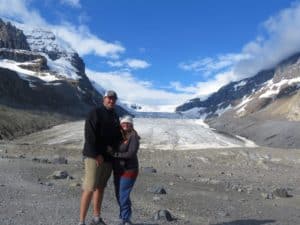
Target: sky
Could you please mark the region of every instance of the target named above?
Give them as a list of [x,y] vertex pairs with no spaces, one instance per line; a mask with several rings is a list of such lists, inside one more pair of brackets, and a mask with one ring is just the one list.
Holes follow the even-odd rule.
[[258,71],[272,67],[285,58],[300,50],[300,1],[278,0],[274,1],[266,0],[229,0],[225,1],[217,0],[163,0],[22,0],[0,0],[0,16],[52,30],[57,35],[71,45],[85,61],[88,76],[106,89],[113,89],[117,91],[121,101],[135,103],[143,106],[144,110],[153,111],[172,111],[175,107],[192,98],[198,97],[204,99],[224,85],[232,81],[237,81],[255,75]]

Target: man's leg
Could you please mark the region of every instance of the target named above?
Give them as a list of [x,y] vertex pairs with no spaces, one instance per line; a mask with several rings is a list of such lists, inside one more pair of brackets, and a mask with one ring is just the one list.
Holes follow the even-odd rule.
[[81,197],[80,210],[80,222],[83,223],[85,222],[85,220],[87,213],[91,200],[93,193],[93,191],[87,191],[83,190]]
[[104,193],[105,188],[108,180],[111,175],[112,171],[112,167],[111,163],[105,162],[104,162],[98,166],[97,169],[97,184],[94,192],[93,193],[93,220],[94,224],[105,224],[101,217],[101,209]]
[[103,199],[104,192],[104,188],[96,188],[96,189],[93,193],[93,215],[96,217],[100,217],[101,212],[101,208]]
[[80,207],[80,224],[84,224],[88,209],[95,189],[97,177],[97,169],[95,159],[89,158],[85,158],[84,161],[84,181],[83,181],[81,198]]

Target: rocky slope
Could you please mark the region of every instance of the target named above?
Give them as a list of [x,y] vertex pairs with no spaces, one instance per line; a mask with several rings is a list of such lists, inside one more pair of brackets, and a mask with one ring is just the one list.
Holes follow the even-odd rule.
[[299,105],[300,95],[300,54],[298,53],[280,62],[276,67],[268,70],[262,71],[253,77],[247,78],[238,82],[233,82],[223,87],[207,99],[203,101],[199,99],[194,99],[189,102],[177,107],[177,111],[183,113],[196,112],[200,116],[205,117],[207,122],[213,127],[220,131],[244,136],[257,142],[257,144],[275,147],[300,147],[300,143],[298,139],[300,132],[299,126],[300,122],[300,109]]

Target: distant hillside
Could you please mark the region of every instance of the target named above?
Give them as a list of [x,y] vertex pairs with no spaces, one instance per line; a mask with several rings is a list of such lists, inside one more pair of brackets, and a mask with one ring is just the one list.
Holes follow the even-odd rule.
[[237,82],[233,82],[223,87],[204,101],[200,99],[193,99],[186,103],[177,107],[176,111],[184,114],[189,113],[197,114],[200,117],[204,117],[210,125],[220,131],[243,136],[255,141],[257,144],[275,147],[300,148],[300,90],[300,52],[278,63],[274,68],[260,72],[254,76]]

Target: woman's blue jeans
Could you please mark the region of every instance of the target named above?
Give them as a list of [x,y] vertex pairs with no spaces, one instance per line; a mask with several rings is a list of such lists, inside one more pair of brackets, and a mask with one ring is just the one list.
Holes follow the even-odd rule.
[[131,192],[135,183],[137,176],[137,172],[135,176],[126,176],[126,174],[114,173],[114,179],[115,193],[117,201],[119,205],[120,211],[119,217],[124,221],[129,221],[131,217],[132,213],[130,195]]

